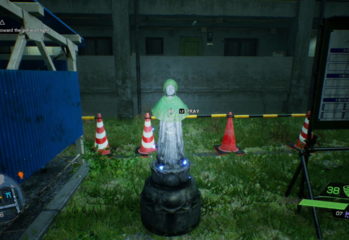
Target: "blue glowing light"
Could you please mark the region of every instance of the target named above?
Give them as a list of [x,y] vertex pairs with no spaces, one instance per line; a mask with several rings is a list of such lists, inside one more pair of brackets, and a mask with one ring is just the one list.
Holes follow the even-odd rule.
[[158,167],[161,172],[164,168],[164,165],[159,165]]
[[184,166],[188,165],[189,163],[190,162],[186,159],[183,159],[181,165]]

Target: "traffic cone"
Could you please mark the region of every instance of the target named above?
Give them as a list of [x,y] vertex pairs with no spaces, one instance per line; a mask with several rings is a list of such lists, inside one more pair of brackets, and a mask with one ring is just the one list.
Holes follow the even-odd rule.
[[151,125],[151,118],[149,113],[146,113],[145,116],[145,121],[144,126],[142,139],[141,143],[141,147],[140,147],[136,149],[136,153],[140,154],[141,155],[146,156],[151,153],[155,151],[156,151],[155,141],[154,138],[153,133],[153,129]]
[[[309,125],[309,114],[311,113],[308,113],[307,117],[306,117],[301,131],[297,140],[296,144],[289,144],[288,146],[292,148],[297,150],[301,150],[304,149],[305,146],[307,146],[308,133]],[[316,136],[312,134],[311,139],[312,143],[310,144],[315,144],[315,143],[317,136]]]
[[306,141],[308,137],[308,133],[309,121],[308,117],[306,117],[301,131],[297,140],[296,144],[294,144],[294,146],[295,148],[304,149],[305,145],[306,145]]
[[94,145],[97,151],[98,152],[102,155],[108,155],[111,153],[108,141],[101,114],[99,113],[98,112],[96,119],[96,134],[95,143]]
[[234,129],[232,113],[230,111],[227,117],[227,122],[223,138],[222,143],[221,145],[216,145],[215,147],[216,151],[220,154],[229,153],[233,152],[239,155],[245,154],[244,152],[237,147],[236,142],[235,133]]

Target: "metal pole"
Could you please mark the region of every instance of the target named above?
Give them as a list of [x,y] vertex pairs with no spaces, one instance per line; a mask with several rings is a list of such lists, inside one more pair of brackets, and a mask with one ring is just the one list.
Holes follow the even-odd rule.
[[[301,199],[303,199],[305,195],[304,193],[305,179],[305,175],[303,170],[301,174],[300,186],[298,194],[298,197]],[[302,151],[299,155],[300,159],[301,169],[305,170],[303,168],[302,160],[302,157],[304,157],[306,153],[304,152],[306,151]],[[297,212],[299,213],[301,210],[302,206],[298,205],[297,206]],[[308,155],[306,158],[306,164],[308,164]]]
[[134,10],[135,26],[134,37],[135,45],[136,65],[136,78],[137,102],[137,106],[138,114],[141,114],[142,109],[141,102],[141,81],[140,70],[141,66],[140,61],[139,39],[139,2],[138,0],[134,0]]
[[[310,182],[310,179],[308,173],[307,164],[309,156],[308,152],[304,154],[301,154],[301,161],[303,169],[303,173],[305,178],[305,180],[307,187],[309,198],[313,200],[314,199],[312,189]],[[320,226],[317,214],[316,209],[315,207],[312,207],[312,212],[314,223],[316,229],[316,233],[319,240],[322,240],[322,235]]]

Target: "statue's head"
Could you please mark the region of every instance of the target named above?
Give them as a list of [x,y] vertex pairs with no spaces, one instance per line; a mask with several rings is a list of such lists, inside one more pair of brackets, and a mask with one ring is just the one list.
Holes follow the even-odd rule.
[[164,92],[166,96],[174,96],[176,93],[178,89],[178,85],[175,80],[171,79],[167,79],[164,84],[163,89]]

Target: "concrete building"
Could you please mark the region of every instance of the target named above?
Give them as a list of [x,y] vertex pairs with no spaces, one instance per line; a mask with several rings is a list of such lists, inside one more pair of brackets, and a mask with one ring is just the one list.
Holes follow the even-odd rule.
[[100,112],[109,117],[128,117],[148,112],[162,94],[162,83],[168,78],[174,78],[180,84],[179,94],[191,109],[199,109],[201,114],[233,112],[237,114],[306,112],[316,31],[320,17],[349,16],[349,1],[326,1],[304,0],[234,0],[230,1],[220,0],[142,0],[60,0],[41,0],[40,2],[51,10],[69,25],[78,31],[86,40],[79,50],[78,65],[80,76],[83,114],[88,115]]

